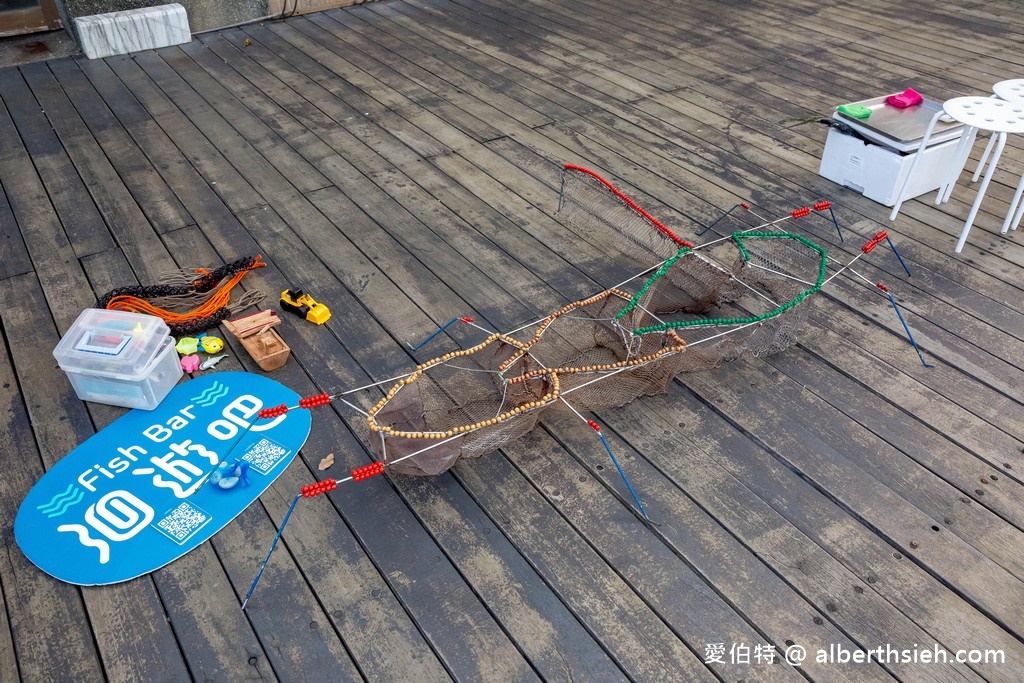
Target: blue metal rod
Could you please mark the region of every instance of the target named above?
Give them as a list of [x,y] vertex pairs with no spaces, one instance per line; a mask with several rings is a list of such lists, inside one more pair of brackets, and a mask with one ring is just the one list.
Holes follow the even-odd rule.
[[844,240],[839,224],[832,208],[829,205],[829,210],[831,218],[837,230],[841,242],[845,241]]
[[889,245],[891,247],[908,276],[912,277],[911,272],[905,263],[890,237],[889,238],[887,234],[886,238]]
[[298,501],[302,496],[296,495],[291,504],[280,526],[269,550],[261,565],[259,570],[241,606],[243,611],[246,607],[247,603],[254,591],[272,554],[295,507]]
[[420,349],[439,335],[446,329],[460,319],[459,317],[455,317],[447,322],[418,345],[414,346],[407,344],[411,350],[415,351]]
[[645,519],[649,522],[651,521],[643,505],[631,485],[628,478],[613,453],[608,442],[599,430],[597,433],[616,468],[636,504],[639,508]]
[[739,204],[735,204],[731,208],[709,224],[702,230],[697,233],[697,236],[700,236],[710,230],[718,223],[729,215],[737,208],[741,205]]
[[894,298],[891,293],[887,292],[886,293],[903,326],[910,341],[916,350],[923,365],[927,368],[934,368],[934,366],[926,362],[921,351],[913,337],[909,327],[906,322]]

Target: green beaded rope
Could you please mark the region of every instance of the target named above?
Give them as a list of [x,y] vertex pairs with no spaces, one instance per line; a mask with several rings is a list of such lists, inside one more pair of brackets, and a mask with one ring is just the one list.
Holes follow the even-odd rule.
[[[750,262],[750,255],[744,243],[745,239],[794,239],[820,255],[817,280],[814,285],[803,291],[791,300],[768,312],[755,316],[739,318],[701,319],[670,322],[636,328],[632,333],[641,335],[651,332],[662,332],[672,329],[696,327],[714,327],[755,324],[775,317],[796,306],[809,296],[821,290],[827,276],[827,254],[823,248],[803,236],[788,232],[777,231],[773,232],[734,232],[731,236],[736,243],[745,262]],[[671,266],[692,249],[683,246],[674,256],[667,260],[651,278],[646,281],[640,290],[615,316],[618,320],[635,308],[642,297],[654,282],[664,275]]]

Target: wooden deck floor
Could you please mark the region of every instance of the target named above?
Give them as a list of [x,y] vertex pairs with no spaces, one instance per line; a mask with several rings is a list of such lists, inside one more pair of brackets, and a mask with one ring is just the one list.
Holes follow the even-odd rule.
[[[1020,681],[1024,675],[1024,251],[1020,233],[1001,238],[997,230],[1024,165],[1024,143],[1013,139],[964,253],[951,253],[974,191],[961,185],[947,206],[912,200],[892,225],[883,207],[816,175],[826,130],[815,122],[835,105],[913,86],[934,100],[987,91],[993,82],[1024,73],[1024,17],[1014,2],[763,0],[748,3],[581,0],[383,0],[363,6],[201,35],[189,45],[103,60],[65,59],[0,70],[0,459],[0,514],[5,552],[0,560],[0,680],[445,680]],[[877,250],[862,269],[894,290],[932,369],[921,366],[887,300],[857,281],[837,279],[796,347],[773,357],[744,359],[678,380],[668,391],[598,415],[658,528],[642,524],[594,435],[574,418],[551,420],[508,448],[432,478],[381,477],[302,504],[246,612],[239,604],[290,501],[302,484],[367,463],[370,456],[350,429],[359,415],[322,409],[301,456],[266,494],[210,542],[158,572],[122,585],[83,589],[54,581],[28,562],[13,542],[13,517],[26,492],[50,465],[123,411],[78,401],[49,352],[77,315],[113,286],[154,282],[163,271],[262,253],[270,266],[246,277],[246,285],[272,292],[303,285],[332,307],[334,318],[323,328],[287,319],[283,332],[295,356],[272,376],[303,394],[346,389],[399,374],[418,361],[480,338],[468,327],[414,355],[404,348],[455,315],[472,315],[491,329],[509,329],[624,279],[637,265],[598,234],[577,234],[555,212],[561,163],[580,163],[606,175],[684,237],[741,200],[773,217],[825,197],[850,235],[889,229],[914,276],[907,277],[889,251]],[[817,649],[875,649],[1001,650],[1003,662],[815,662]],[[802,667],[755,661],[758,645],[782,651],[795,643],[812,653]],[[821,222],[814,238],[844,260],[860,247]],[[237,348],[217,370],[257,369]],[[322,474],[316,464],[330,452],[339,464]],[[707,662],[714,643],[726,649],[719,662]]]

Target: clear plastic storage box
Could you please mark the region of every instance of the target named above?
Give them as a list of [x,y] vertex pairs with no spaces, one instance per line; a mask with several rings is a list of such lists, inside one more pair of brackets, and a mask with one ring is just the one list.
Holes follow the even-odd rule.
[[52,353],[66,373],[79,398],[83,400],[149,410],[154,409],[174,386],[183,374],[169,329],[161,318],[142,314],[102,309],[86,309],[78,318]]

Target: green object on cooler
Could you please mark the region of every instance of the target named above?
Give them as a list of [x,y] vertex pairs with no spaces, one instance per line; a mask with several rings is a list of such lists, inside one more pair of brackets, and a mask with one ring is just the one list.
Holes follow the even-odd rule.
[[855,104],[851,105],[840,105],[836,108],[839,112],[847,116],[857,119],[867,119],[871,114],[871,109],[862,105]]

